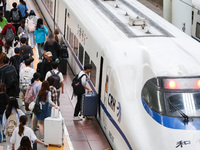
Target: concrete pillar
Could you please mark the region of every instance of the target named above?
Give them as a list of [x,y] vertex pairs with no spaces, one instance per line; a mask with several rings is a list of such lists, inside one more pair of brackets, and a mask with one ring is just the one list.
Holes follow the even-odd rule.
[[181,30],[187,34],[191,36],[191,29],[192,31],[191,27],[192,25],[191,21],[192,17],[192,9],[191,4],[192,6],[192,0],[172,0],[172,24],[173,24]]
[[165,19],[171,23],[172,21],[172,0],[163,0],[163,18]]

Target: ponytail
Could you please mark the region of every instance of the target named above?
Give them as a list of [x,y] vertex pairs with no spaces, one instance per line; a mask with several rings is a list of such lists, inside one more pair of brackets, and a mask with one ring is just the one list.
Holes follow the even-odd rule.
[[21,137],[24,132],[24,125],[26,125],[27,119],[28,118],[24,115],[20,117],[20,122],[18,135],[19,134]]
[[34,79],[33,77],[31,80],[31,84],[33,84],[35,80]]

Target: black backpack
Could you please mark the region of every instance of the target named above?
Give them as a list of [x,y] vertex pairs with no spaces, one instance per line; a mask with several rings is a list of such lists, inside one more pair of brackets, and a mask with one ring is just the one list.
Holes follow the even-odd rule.
[[13,41],[14,37],[15,36],[13,31],[12,28],[7,28],[7,30],[5,36],[6,40],[9,41]]
[[15,68],[18,74],[19,74],[19,70],[21,62],[22,62],[22,58],[20,56],[19,58],[13,57],[14,61],[14,63],[12,64]]
[[71,85],[72,85],[73,89],[73,94],[76,95],[81,95],[85,93],[85,89],[82,84],[81,82],[81,78],[84,76],[86,76],[86,74],[84,74],[78,78],[78,73],[74,78]]
[[61,87],[59,73],[60,73],[59,70],[56,74],[52,71],[54,70],[52,70],[50,71],[52,75],[50,76],[54,78],[53,86],[57,89],[59,89]]
[[17,86],[18,82],[18,79],[15,68],[13,66],[9,66],[6,70],[4,76],[4,83],[6,84],[6,88],[11,88]]
[[19,21],[20,19],[19,10],[17,9],[18,10],[13,10],[12,13],[12,20],[15,21]]

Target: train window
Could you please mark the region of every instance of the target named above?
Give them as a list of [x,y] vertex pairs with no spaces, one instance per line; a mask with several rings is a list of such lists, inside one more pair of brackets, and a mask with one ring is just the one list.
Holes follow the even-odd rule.
[[70,37],[69,42],[71,47],[73,47],[73,43],[74,35],[71,31],[70,29]]
[[83,66],[83,58],[84,50],[83,46],[79,43],[79,60]]
[[197,14],[200,15],[200,10],[198,10]]
[[76,36],[74,36],[74,51],[77,57],[78,53],[78,40]]
[[164,103],[162,93],[156,89],[156,88],[149,84],[145,84],[145,85],[142,91],[142,96],[143,100],[147,103],[147,105],[155,111],[161,113],[165,112],[164,111]]
[[85,54],[84,65],[91,63],[90,62],[90,58],[87,52],[85,50]]
[[196,37],[200,39],[200,23],[198,22],[197,21],[196,28]]
[[96,67],[94,63],[92,62],[94,61],[91,61],[92,69],[90,73],[90,78],[94,86],[96,85]]
[[108,93],[108,86],[109,78],[107,74],[106,76],[106,81],[105,88],[105,92]]
[[192,11],[192,24],[193,26],[194,16],[194,11]]

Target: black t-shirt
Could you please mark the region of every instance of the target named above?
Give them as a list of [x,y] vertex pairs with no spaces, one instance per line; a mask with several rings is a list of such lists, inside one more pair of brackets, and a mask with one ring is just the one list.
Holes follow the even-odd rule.
[[53,44],[54,45],[49,45],[47,41],[46,44],[45,42],[44,49],[46,52],[49,51],[51,52],[53,56],[52,57],[53,60],[55,60],[55,59],[60,57],[60,44],[59,46],[58,42],[55,41]]
[[7,103],[8,105],[9,99],[9,98],[7,94],[5,93],[1,93],[0,96],[0,114],[2,115],[4,112],[6,108]]
[[21,56],[19,55],[15,55],[11,57],[10,60],[11,63],[15,68],[19,76],[19,69],[20,65],[23,60]]
[[32,46],[26,45],[22,45],[20,48],[21,52],[20,50],[20,54],[22,57],[26,54],[29,54],[27,55],[31,56],[33,55],[33,51],[31,47]]

